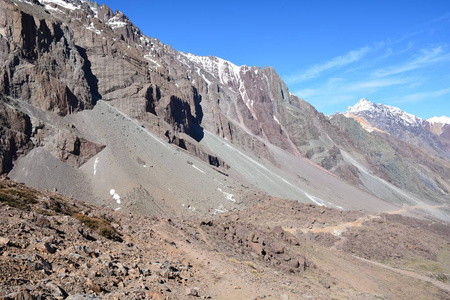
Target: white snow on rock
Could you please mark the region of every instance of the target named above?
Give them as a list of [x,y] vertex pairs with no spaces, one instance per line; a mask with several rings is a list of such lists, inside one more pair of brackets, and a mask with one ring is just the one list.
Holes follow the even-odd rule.
[[98,162],[99,162],[99,159],[98,156],[95,160],[94,165],[93,169],[94,167],[94,175],[96,175]]
[[214,215],[228,212],[228,210],[221,204],[218,208],[217,207],[213,213]]
[[280,125],[280,123],[278,119],[277,119],[275,115],[274,114],[273,118],[278,125]]
[[194,165],[192,165],[192,167],[202,173],[206,173],[205,172],[196,166]]
[[220,188],[216,189],[221,192],[222,192],[226,199],[231,201],[233,202],[237,201],[234,199],[234,195],[230,193],[225,192]]
[[112,196],[115,201],[116,199],[117,204],[121,204],[121,202],[120,195],[116,193],[115,189],[111,189],[110,191],[110,195]]
[[91,21],[90,25],[85,27],[86,29],[94,32],[98,35],[102,34],[101,33],[101,30],[99,30],[95,28],[93,23]]
[[128,24],[127,23],[122,21],[116,16],[114,16],[105,23],[113,29],[124,27]]
[[151,58],[152,56],[152,55],[150,52],[148,55],[144,55],[144,58],[149,61],[153,63],[156,67],[157,68],[162,66],[158,63],[158,62]]
[[189,53],[181,53],[185,58],[195,64],[201,66],[201,69],[205,70],[212,75],[218,79],[219,79],[222,84],[226,85],[230,84],[239,85],[240,79],[240,71],[243,66],[240,67],[235,65],[232,63],[217,57],[211,56],[199,56]]
[[45,8],[50,11],[54,11],[59,13],[63,13],[63,11],[56,7],[53,7],[47,4],[46,3]]
[[326,206],[326,205],[322,203],[321,199],[315,198],[317,197],[312,196],[305,192],[304,194],[314,203],[319,206]]
[[[220,83],[225,86],[232,86],[238,89],[239,92],[243,101],[246,105],[254,118],[257,120],[255,112],[253,108],[254,100],[249,98],[244,82],[241,78],[241,73],[245,74],[253,69],[245,65],[239,66],[220,58],[213,56],[199,56],[189,53],[181,53],[180,61],[189,66],[188,61],[196,66],[197,72],[205,81],[209,86],[211,82],[205,78],[205,72],[219,80]],[[202,70],[200,74],[200,69]]]
[[435,123],[450,124],[450,117],[444,116],[439,117],[435,116],[426,120],[430,122],[431,123]]
[[39,2],[43,3],[45,5],[46,9],[52,9],[52,7],[45,4],[50,3],[55,4],[64,8],[71,10],[79,9],[80,8],[76,6],[71,3],[66,2],[62,0],[42,0]]

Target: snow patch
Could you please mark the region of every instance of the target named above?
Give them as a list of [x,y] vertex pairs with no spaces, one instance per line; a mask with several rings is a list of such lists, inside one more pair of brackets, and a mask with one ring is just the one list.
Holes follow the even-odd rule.
[[98,162],[99,162],[99,159],[98,156],[95,160],[94,165],[93,169],[94,167],[94,175],[96,175]]
[[144,55],[144,57],[145,59],[151,62],[156,65],[157,68],[162,66],[156,61],[151,58],[152,55],[150,53],[146,55]]
[[[62,0],[41,0],[41,3],[45,3],[44,4],[48,3],[52,3],[67,9],[72,10],[78,9],[80,8],[76,6],[71,3],[68,3]],[[45,5],[45,6],[48,10],[47,5]]]
[[240,77],[239,75],[241,67],[237,66],[230,62],[217,57],[211,56],[200,56],[194,55],[190,53],[182,53],[183,57],[196,65],[200,66],[204,70],[219,80],[222,84],[227,85],[232,84],[236,85],[240,82]]
[[200,172],[205,174],[205,172],[194,165],[192,165],[192,167]]
[[121,202],[120,195],[116,193],[115,189],[111,189],[110,191],[110,195],[112,196],[115,201],[116,199],[117,204],[121,204]]
[[120,21],[120,19],[116,16],[114,16],[105,23],[113,29],[122,28],[120,27],[124,27],[128,24],[126,22]]
[[98,35],[102,34],[101,33],[101,31],[95,28],[93,23],[91,21],[90,25],[85,27],[86,29],[94,32]]
[[280,123],[278,119],[277,119],[275,115],[274,114],[273,118],[278,125],[280,125]]
[[219,214],[221,213],[225,213],[229,211],[222,205],[221,204],[218,208],[217,207],[213,213],[215,215],[219,213]]
[[316,197],[312,196],[305,192],[304,194],[308,197],[311,201],[320,206],[326,206],[326,205],[322,203],[321,199],[319,199]]
[[222,192],[226,199],[232,201],[232,202],[236,202],[235,198],[234,200],[234,195],[230,193],[224,192],[221,188],[217,188],[218,191]]
[[54,11],[59,13],[63,13],[63,11],[56,7],[53,7],[47,4],[45,4],[45,9],[49,10],[50,11]]

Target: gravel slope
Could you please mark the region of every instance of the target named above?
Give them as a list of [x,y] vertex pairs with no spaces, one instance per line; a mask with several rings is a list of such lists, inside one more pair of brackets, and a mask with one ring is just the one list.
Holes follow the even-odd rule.
[[113,209],[148,215],[163,216],[183,215],[184,217],[217,214],[253,205],[265,194],[277,197],[339,209],[357,209],[373,212],[399,211],[400,207],[382,200],[346,183],[330,173],[305,159],[297,157],[269,144],[266,145],[275,161],[276,165],[247,153],[229,142],[206,131],[201,144],[223,160],[230,166],[229,170],[219,170],[193,157],[183,150],[161,139],[104,101],[99,101],[93,110],[88,110],[61,118],[52,113],[33,110],[27,107],[22,107],[28,114],[55,126],[68,126],[76,131],[78,135],[88,140],[106,147],[78,169],[71,167],[55,158],[43,148],[37,148],[18,161],[9,175],[12,179],[42,189],[55,190],[78,199]]

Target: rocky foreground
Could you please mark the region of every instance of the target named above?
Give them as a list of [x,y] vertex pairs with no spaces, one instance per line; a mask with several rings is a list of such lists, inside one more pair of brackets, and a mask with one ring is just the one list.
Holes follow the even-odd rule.
[[2,178],[0,187],[0,299],[192,299],[196,298],[233,299],[448,299],[450,295],[448,280],[450,265],[450,232],[448,225],[394,215],[370,216],[351,211],[347,212],[272,198],[260,199],[255,207],[198,220],[182,220],[132,215],[101,208],[60,196],[55,193],[38,191]]

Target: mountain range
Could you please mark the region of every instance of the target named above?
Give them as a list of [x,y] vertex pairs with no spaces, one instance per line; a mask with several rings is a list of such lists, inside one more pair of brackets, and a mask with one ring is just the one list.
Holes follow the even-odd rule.
[[[2,92],[5,138],[2,144],[2,173],[8,173],[11,178],[38,187],[57,190],[77,197],[77,182],[84,186],[83,196],[95,203],[109,205],[111,188],[128,197],[142,200],[138,194],[151,195],[154,199],[165,198],[164,204],[171,203],[167,188],[143,178],[141,183],[131,170],[117,182],[112,178],[107,189],[105,179],[93,174],[94,164],[100,169],[104,160],[111,169],[97,170],[111,174],[122,172],[133,165],[119,166],[125,147],[114,153],[112,143],[115,138],[119,145],[133,148],[125,133],[105,140],[107,129],[116,134],[127,125],[113,125],[111,116],[105,117],[112,124],[103,130],[96,115],[101,107],[114,116],[130,118],[136,127],[144,127],[152,134],[174,146],[165,146],[188,157],[192,155],[217,168],[237,173],[239,180],[271,195],[306,202],[313,201],[328,206],[365,209],[377,200],[355,200],[353,196],[341,195],[342,200],[337,200],[334,191],[326,192],[307,183],[318,181],[304,169],[308,167],[331,180],[339,178],[347,182],[344,189],[367,192],[385,202],[403,205],[432,207],[441,205],[448,200],[450,171],[448,159],[450,154],[446,126],[439,127],[394,108],[375,104],[363,100],[344,114],[328,118],[290,92],[273,68],[238,66],[213,56],[203,57],[177,51],[155,39],[146,36],[121,12],[112,12],[107,6],[85,1],[64,2],[47,0],[33,3],[6,1],[2,16],[2,57],[3,73],[0,82]],[[48,160],[55,160],[55,170],[43,177],[41,168],[48,169]],[[134,153],[134,170],[143,165],[135,162],[147,160]],[[266,174],[256,177],[247,171],[249,167],[244,164]],[[254,157],[238,163],[237,152]],[[227,153],[220,143],[236,149],[233,154]],[[191,184],[192,176],[186,174],[181,180]],[[61,175],[70,179],[70,184],[59,182]],[[32,169],[27,165],[43,161]],[[345,116],[356,115],[359,122]],[[369,133],[367,125],[377,129]]]
[[263,197],[272,197],[344,211],[361,210],[368,214],[400,212],[405,215],[445,222],[450,221],[450,125],[446,117],[424,120],[396,108],[362,99],[344,113],[325,116],[304,100],[292,94],[272,67],[239,66],[214,56],[201,56],[180,52],[154,38],[144,35],[123,13],[87,0],[0,0],[2,9],[0,13],[0,132],[0,172],[12,180],[37,189],[52,191],[111,210],[146,216],[191,219],[225,215],[256,207]]

